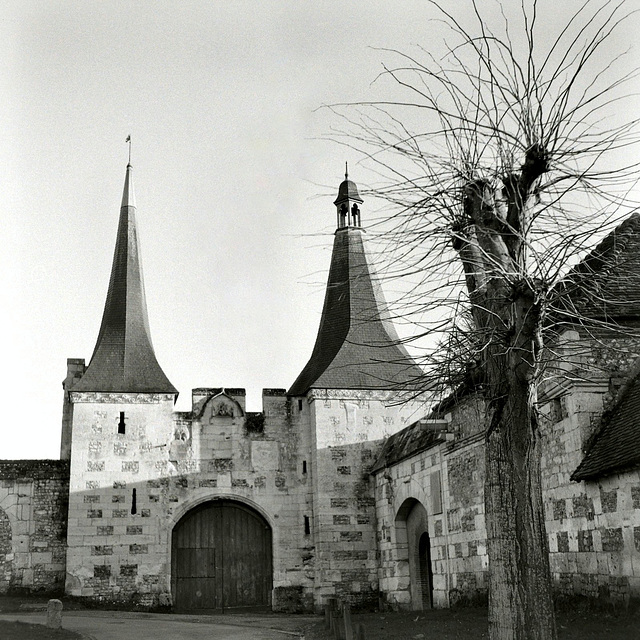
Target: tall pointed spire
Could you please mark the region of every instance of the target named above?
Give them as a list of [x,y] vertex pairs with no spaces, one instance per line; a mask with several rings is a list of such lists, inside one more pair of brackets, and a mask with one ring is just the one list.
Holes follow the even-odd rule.
[[132,177],[132,165],[127,165],[111,276],[100,330],[93,355],[85,373],[72,387],[72,391],[84,391],[122,393],[164,393],[177,394],[175,387],[170,383],[157,361],[151,341],[135,213],[136,208]]
[[[312,388],[341,389],[402,389],[414,386],[422,373],[401,343],[391,321],[385,300],[364,243],[364,231],[360,226],[360,213],[357,203],[362,204],[356,185],[346,176],[334,203],[338,209],[338,228],[336,232],[322,316],[316,342],[310,359],[290,389],[289,395],[302,395]],[[347,214],[341,215],[345,202],[347,206]]]

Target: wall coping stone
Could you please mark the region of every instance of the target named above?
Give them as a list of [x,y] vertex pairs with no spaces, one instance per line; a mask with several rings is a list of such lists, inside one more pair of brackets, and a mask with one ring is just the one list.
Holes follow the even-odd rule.
[[9,480],[15,480],[24,478],[33,479],[64,479],[68,480],[70,475],[70,464],[68,460],[45,460],[0,460],[0,479]]

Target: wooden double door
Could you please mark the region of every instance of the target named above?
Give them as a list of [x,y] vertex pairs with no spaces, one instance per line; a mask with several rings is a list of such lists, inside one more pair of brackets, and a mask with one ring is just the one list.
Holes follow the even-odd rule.
[[180,611],[202,612],[244,608],[258,609],[269,608],[271,604],[272,574],[272,532],[264,518],[254,510],[240,503],[229,500],[214,500],[197,506],[186,514],[176,525],[172,534],[172,588],[175,610]]

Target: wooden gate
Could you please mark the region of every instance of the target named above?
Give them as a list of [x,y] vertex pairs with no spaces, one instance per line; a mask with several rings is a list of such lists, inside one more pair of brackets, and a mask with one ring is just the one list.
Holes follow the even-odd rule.
[[175,526],[172,535],[172,590],[175,609],[179,611],[223,611],[227,609],[252,608],[269,608],[271,603],[272,575],[272,532],[264,518],[252,509],[240,503],[229,500],[215,500],[198,506],[186,514]]

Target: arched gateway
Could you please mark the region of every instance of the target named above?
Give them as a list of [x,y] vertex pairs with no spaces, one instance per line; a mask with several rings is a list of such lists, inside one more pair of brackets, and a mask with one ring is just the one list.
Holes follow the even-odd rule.
[[200,504],[183,516],[173,529],[172,538],[172,590],[175,610],[201,612],[245,608],[268,608],[271,604],[272,574],[272,531],[265,519],[253,509],[239,502],[221,499]]

